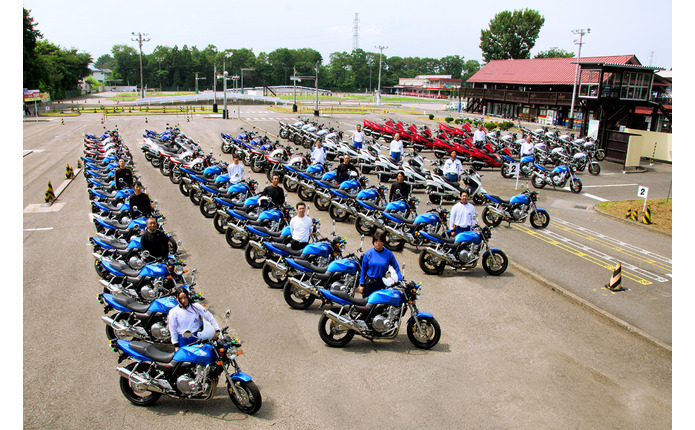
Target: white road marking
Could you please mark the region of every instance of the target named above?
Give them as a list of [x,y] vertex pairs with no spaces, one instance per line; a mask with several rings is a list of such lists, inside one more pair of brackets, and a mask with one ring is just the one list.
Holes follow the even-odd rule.
[[24,229],[24,231],[40,231],[53,230],[52,226],[47,228],[36,228]]

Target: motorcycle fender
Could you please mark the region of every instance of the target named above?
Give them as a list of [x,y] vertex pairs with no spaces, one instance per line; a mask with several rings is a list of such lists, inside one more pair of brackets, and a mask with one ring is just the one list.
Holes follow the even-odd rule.
[[[418,312],[417,315],[418,318],[434,318],[434,317],[431,313],[423,312]],[[414,320],[414,317],[412,315],[409,320],[409,321]]]
[[483,254],[483,258],[485,258],[489,253],[493,251],[497,251],[503,253],[504,253],[504,251],[498,248],[491,248]]
[[252,381],[252,377],[249,375],[243,372],[235,372],[235,373],[231,375],[233,381],[250,382]]
[[541,213],[547,213],[547,210],[539,208],[536,208],[535,211]]

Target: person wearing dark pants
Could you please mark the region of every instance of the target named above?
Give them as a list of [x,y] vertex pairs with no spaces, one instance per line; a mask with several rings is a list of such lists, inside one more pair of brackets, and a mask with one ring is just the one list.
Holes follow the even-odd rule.
[[385,243],[384,232],[380,230],[374,233],[372,240],[373,244],[373,248],[367,251],[363,257],[360,278],[360,285],[359,290],[363,298],[367,297],[375,291],[386,288],[382,279],[386,274],[390,265],[395,270],[399,281],[403,279],[398,263],[393,253],[389,250],[385,248]]

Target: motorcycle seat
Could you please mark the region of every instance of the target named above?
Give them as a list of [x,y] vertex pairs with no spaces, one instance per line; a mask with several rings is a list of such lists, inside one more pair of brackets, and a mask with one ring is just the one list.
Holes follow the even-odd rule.
[[171,362],[174,356],[175,352],[167,352],[159,350],[155,345],[147,342],[134,340],[130,342],[130,347],[135,351],[140,354],[153,360],[156,362],[167,363]]
[[354,297],[343,291],[331,290],[331,293],[340,298],[348,301],[356,305],[361,306],[363,307],[367,305],[368,299],[366,298],[358,298]]
[[263,233],[267,234],[272,238],[279,238],[281,235],[281,230],[275,231],[263,226],[254,226],[255,229]]
[[249,213],[245,212],[241,210],[233,210],[233,212],[243,217],[248,219],[250,221],[254,221],[258,220],[259,214]]
[[412,219],[408,219],[398,212],[388,212],[390,216],[391,216],[397,219],[406,224],[413,224],[414,222],[414,220]]
[[510,204],[510,201],[508,200],[506,200],[496,195],[490,194],[490,198],[491,197],[494,199],[506,204]]
[[325,188],[332,189],[330,188],[335,188],[336,185],[326,181],[322,180],[316,180],[316,183]]
[[296,250],[291,247],[290,243],[273,243],[273,246],[289,254],[289,255],[299,257],[302,253],[302,249],[300,249]]
[[113,300],[117,303],[131,310],[136,313],[145,313],[148,311],[150,304],[144,304],[137,301],[131,297],[119,295],[113,295]]
[[326,267],[322,267],[316,266],[310,263],[309,261],[301,259],[299,259],[295,260],[295,262],[300,265],[318,274],[322,274],[326,272],[327,268]]
[[454,237],[449,237],[433,233],[433,234],[430,235],[446,243],[450,244],[454,244],[456,242],[455,241]]

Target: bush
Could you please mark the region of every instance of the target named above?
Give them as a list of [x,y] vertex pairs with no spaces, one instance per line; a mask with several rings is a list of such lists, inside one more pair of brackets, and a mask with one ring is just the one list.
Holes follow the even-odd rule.
[[502,131],[506,131],[513,127],[514,125],[514,123],[510,121],[503,121],[499,126],[499,127]]
[[429,114],[428,116],[430,120],[433,120],[434,118],[434,114]]
[[463,123],[463,120],[461,118],[457,118],[454,120],[455,124],[458,124],[459,125]]
[[445,121],[448,123],[452,122],[455,119],[452,117],[447,117],[446,116]]
[[496,122],[487,122],[489,123],[485,123],[484,126],[486,130],[491,131],[498,127],[498,123]]

